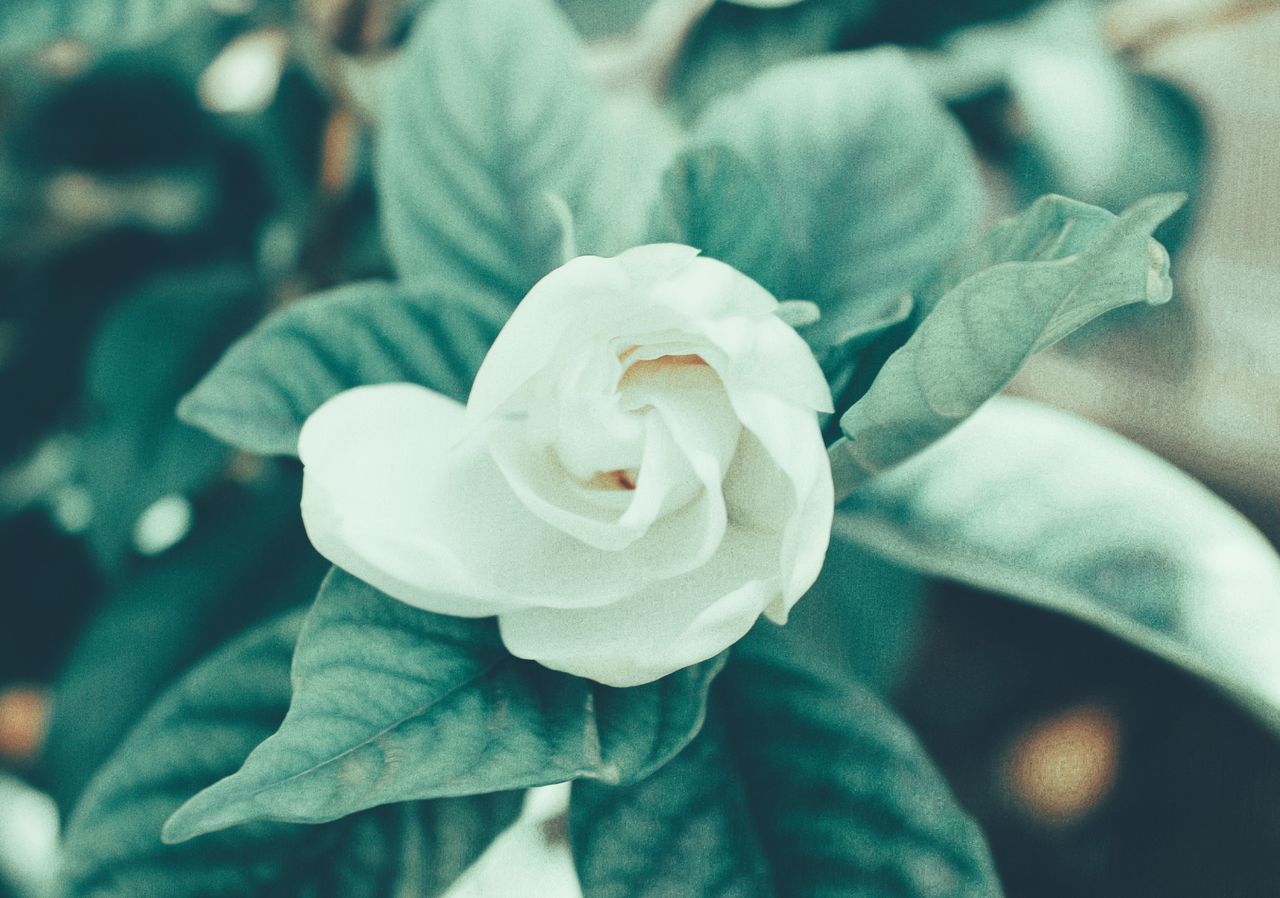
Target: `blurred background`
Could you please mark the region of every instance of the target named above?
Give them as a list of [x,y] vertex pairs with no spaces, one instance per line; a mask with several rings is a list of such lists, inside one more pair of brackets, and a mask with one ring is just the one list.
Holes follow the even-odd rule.
[[[175,420],[173,407],[230,342],[271,310],[325,286],[391,273],[378,237],[369,145],[379,77],[425,0],[207,0],[170,28],[112,49],[71,38],[29,46],[0,32],[0,518],[0,898],[43,898],[53,886],[58,826],[85,784],[156,694],[207,651],[254,620],[311,598],[325,567],[307,545],[297,513],[298,466],[240,456]],[[1158,235],[1173,253],[1176,294],[1168,306],[1112,315],[1031,362],[1009,391],[1088,418],[1165,458],[1246,515],[1273,544],[1280,535],[1280,99],[1280,4],[1263,0],[860,0],[805,0],[792,12],[716,3],[693,29],[671,90],[692,107],[711,86],[697,78],[701,56],[806,17],[823,19],[828,50],[900,44],[967,130],[982,160],[993,220],[1050,191],[1118,210],[1152,191],[1181,190],[1192,200]],[[887,695],[915,727],[965,805],[985,825],[1009,896],[1274,896],[1280,893],[1280,730],[1214,681],[1215,647],[1202,639],[1173,662],[1106,627],[945,579],[920,577],[838,538],[830,568],[895,598],[859,604],[828,575],[799,622]],[[1097,569],[1115,581],[1117,613],[1172,633],[1203,596],[1171,583],[1168,554],[1135,557],[1125,543]],[[522,869],[524,890],[546,853],[545,826],[509,850],[527,858],[464,882],[462,894],[525,894],[500,877]],[[586,37],[601,41],[639,21],[646,5],[563,2]],[[574,889],[553,864],[543,895]]]

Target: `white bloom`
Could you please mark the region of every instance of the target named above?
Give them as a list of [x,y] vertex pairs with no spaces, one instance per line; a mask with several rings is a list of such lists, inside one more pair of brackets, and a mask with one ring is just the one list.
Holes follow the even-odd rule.
[[298,449],[305,466],[302,517],[317,549],[334,563],[407,604],[447,615],[498,616],[501,636],[512,654],[614,686],[639,685],[715,655],[742,637],[763,612],[779,624],[816,578],[825,556],[833,513],[833,482],[815,412],[831,410],[829,389],[806,343],[774,314],[779,303],[752,279],[683,245],[659,244],[633,248],[613,258],[578,257],[543,278],[517,308],[482,362],[466,407],[413,383],[358,387],[329,399],[305,422]]

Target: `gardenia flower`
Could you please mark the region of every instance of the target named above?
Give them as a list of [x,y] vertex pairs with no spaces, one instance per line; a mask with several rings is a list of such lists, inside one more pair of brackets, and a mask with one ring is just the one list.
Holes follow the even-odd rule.
[[502,640],[514,655],[613,686],[636,686],[714,656],[741,638],[763,613],[778,624],[818,577],[834,517],[831,471],[815,413],[832,409],[828,386],[806,343],[776,315],[778,301],[749,277],[687,246],[655,243],[609,258],[582,256],[545,276],[518,306],[484,359],[465,407],[420,385],[402,383],[360,387],[338,394],[315,411],[303,427],[298,451],[305,465],[302,514],[312,543],[335,564],[403,602],[434,612],[473,617],[497,615]]

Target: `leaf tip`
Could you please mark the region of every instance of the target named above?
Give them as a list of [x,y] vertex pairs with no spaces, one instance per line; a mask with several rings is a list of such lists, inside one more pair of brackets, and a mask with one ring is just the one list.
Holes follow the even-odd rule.
[[1184,206],[1188,200],[1188,194],[1184,192],[1167,192],[1148,196],[1136,202],[1122,213],[1121,218],[1130,220],[1144,228],[1149,233],[1153,232],[1157,227]]
[[186,393],[179,401],[176,407],[176,416],[181,422],[198,427],[202,427],[198,396],[199,386]]
[[163,844],[176,845],[197,837],[249,821],[253,817],[241,801],[223,799],[218,784],[198,793],[177,809],[166,821],[161,829],[160,838]]

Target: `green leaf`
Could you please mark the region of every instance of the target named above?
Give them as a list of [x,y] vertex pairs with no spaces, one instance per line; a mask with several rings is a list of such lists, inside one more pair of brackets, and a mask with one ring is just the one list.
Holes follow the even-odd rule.
[[191,790],[229,771],[282,718],[289,699],[288,665],[302,616],[296,612],[250,632],[200,664],[158,702],[91,785],[69,823],[65,840],[67,892],[70,896],[200,898],[317,894],[338,894],[355,898],[390,898],[395,894],[435,895],[451,882],[519,812],[520,796],[504,794],[383,808],[322,827],[258,824],[176,846],[164,846],[158,838],[163,821]]
[[879,0],[805,0],[781,8],[750,8],[726,2],[715,3],[707,11],[692,35],[673,77],[672,98],[682,111],[692,116],[727,93],[740,89],[763,71],[801,58],[828,53],[849,45],[846,40],[884,6]]
[[166,824],[165,839],[179,841],[249,820],[327,821],[382,803],[528,787],[588,776],[616,783],[643,777],[667,760],[692,738],[702,723],[706,691],[724,658],[712,659],[645,686],[617,690],[512,657],[502,645],[495,621],[441,616],[409,607],[335,568],[321,590],[302,634],[294,663],[294,699],[281,729],[252,753],[239,772],[194,797]]
[[841,416],[841,428],[847,437],[831,449],[840,496],[859,481],[901,462],[949,431],[1002,389],[1030,357],[1106,311],[1134,303],[1161,304],[1171,297],[1168,254],[1149,234],[1183,202],[1177,195],[1157,195],[1141,202],[1117,217],[1055,196],[1043,200],[1018,217],[995,228],[977,249],[962,255],[953,274],[943,275],[936,290],[952,284],[903,347],[888,359],[865,395]]
[[825,56],[779,67],[713,105],[694,126],[696,145],[727,145],[754,167],[774,197],[789,264],[783,295],[818,302],[824,311],[819,331],[833,344],[899,306],[902,296],[934,276],[947,258],[968,241],[977,218],[980,190],[975,161],[960,127],[929,93],[903,55],[894,49]]
[[658,110],[635,98],[606,98],[584,72],[582,45],[561,11],[549,0],[436,0],[419,20],[390,86],[378,148],[378,182],[385,238],[401,278],[450,289],[481,289],[503,296],[512,307],[539,278],[564,261],[565,223],[557,209],[563,202],[573,218],[579,252],[612,255],[638,242],[663,169],[677,145],[674,128]]
[[298,513],[299,482],[291,473],[270,470],[250,488],[226,488],[196,508],[194,532],[162,557],[145,561],[117,582],[78,640],[56,679],[48,742],[42,760],[55,798],[67,809],[164,688],[220,642],[263,617],[310,601],[327,567],[308,544]]
[[116,568],[130,549],[137,520],[150,505],[167,496],[189,498],[201,492],[223,473],[232,454],[225,446],[174,417],[174,404],[215,362],[223,349],[251,326],[259,312],[260,290],[251,275],[237,266],[219,265],[157,277],[113,308],[102,324],[88,357],[85,395],[89,419],[82,431],[77,478],[89,497],[93,514],[86,535],[100,563],[109,571]]
[[627,787],[613,787],[585,780],[574,783],[570,806],[570,829],[576,865],[585,898],[770,898],[775,895],[761,846],[720,721],[713,714],[697,737],[671,761],[643,781]]
[[476,297],[465,301],[418,295],[401,287],[379,283],[363,283],[342,287],[300,302],[272,316],[236,344],[180,404],[179,416],[243,450],[260,454],[296,455],[298,433],[305,420],[325,399],[357,385],[404,381],[420,383],[456,399],[464,399],[475,373],[508,311],[499,303]]
[[209,4],[200,0],[6,0],[0,7],[0,53],[26,50],[66,38],[114,46],[141,41],[160,35],[202,14],[209,14]]
[[843,504],[844,535],[906,566],[993,591],[1085,621],[1204,679],[1274,730],[1280,729],[1280,668],[1275,647],[1280,641],[1280,558],[1268,542],[1237,512],[1183,472],[1118,435],[1070,415],[1023,400],[999,398],[942,441],[898,468],[866,483]]
[[659,200],[652,213],[645,242],[674,242],[696,247],[706,255],[727,263],[755,279],[776,294],[783,292],[788,283],[787,268],[789,262],[780,213],[774,197],[753,167],[728,147],[715,145],[683,151],[666,171]]
[[764,624],[739,646],[713,691],[713,717],[697,740],[665,767],[641,782],[623,788],[576,782],[571,805],[571,831],[586,898],[626,898],[661,895],[665,898],[786,898],[806,896],[909,896],[913,898],[993,898],[1002,894],[983,837],[973,821],[954,803],[946,784],[906,726],[873,695],[822,666],[791,634]]

